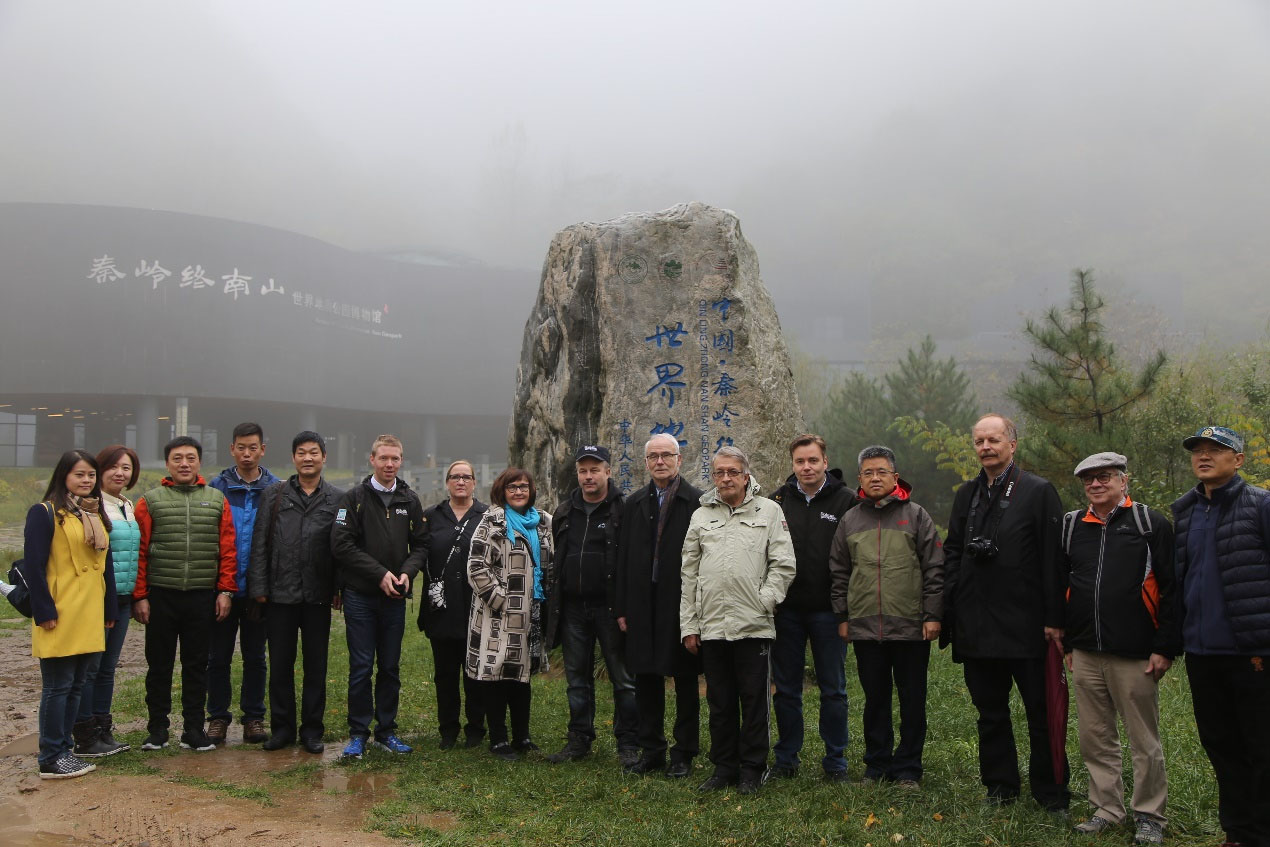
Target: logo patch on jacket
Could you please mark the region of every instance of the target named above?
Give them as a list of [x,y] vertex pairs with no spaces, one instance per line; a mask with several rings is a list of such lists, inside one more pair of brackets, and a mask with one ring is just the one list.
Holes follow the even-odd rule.
[[408,511],[403,508],[399,508],[395,510],[395,514],[404,516],[408,515]]
[[824,512],[822,511],[820,514],[820,518],[823,520],[836,523],[838,521],[838,517],[830,513]]
[[345,522],[346,517],[347,513],[347,509],[341,507],[337,512],[336,516],[335,521],[341,524]]

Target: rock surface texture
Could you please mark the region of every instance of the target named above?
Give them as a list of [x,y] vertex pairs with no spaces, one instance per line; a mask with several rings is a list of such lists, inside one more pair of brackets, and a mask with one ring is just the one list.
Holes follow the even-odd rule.
[[750,454],[753,472],[765,491],[773,489],[789,474],[787,442],[804,427],[789,358],[773,303],[761,281],[757,253],[743,236],[735,213],[691,202],[659,212],[631,214],[607,222],[574,224],[555,235],[546,255],[538,297],[525,328],[509,442],[511,461],[532,471],[538,484],[538,505],[549,508],[576,485],[572,459],[580,444],[601,444],[612,450],[613,479],[626,492],[648,483],[642,448],[652,433],[667,432],[680,441],[685,478],[707,489],[709,460],[719,445],[734,444]]

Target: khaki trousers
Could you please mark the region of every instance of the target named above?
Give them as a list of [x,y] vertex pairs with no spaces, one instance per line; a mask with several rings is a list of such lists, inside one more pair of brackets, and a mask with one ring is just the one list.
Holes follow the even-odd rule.
[[1080,753],[1089,774],[1089,801],[1098,816],[1115,823],[1124,822],[1126,815],[1123,794],[1123,761],[1117,719],[1118,714],[1129,740],[1133,766],[1134,784],[1131,806],[1135,817],[1149,818],[1163,825],[1167,793],[1167,780],[1159,730],[1158,685],[1145,671],[1146,659],[1130,659],[1100,652],[1073,650],[1072,676],[1077,710]]

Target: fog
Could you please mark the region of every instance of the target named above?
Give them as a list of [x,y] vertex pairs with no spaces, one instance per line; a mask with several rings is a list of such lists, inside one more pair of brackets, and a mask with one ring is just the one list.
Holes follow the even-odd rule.
[[528,309],[551,235],[568,224],[697,200],[734,210],[755,247],[787,332],[802,348],[834,361],[867,359],[882,340],[932,330],[943,344],[965,351],[979,332],[1017,329],[1020,314],[1064,297],[1071,268],[1093,266],[1116,291],[1162,313],[1195,338],[1240,338],[1266,331],[1270,203],[1270,6],[1262,2],[762,2],[483,3],[381,2],[52,3],[0,3],[0,200],[114,205],[188,212],[281,227],[355,250],[446,252],[525,272],[506,303]]

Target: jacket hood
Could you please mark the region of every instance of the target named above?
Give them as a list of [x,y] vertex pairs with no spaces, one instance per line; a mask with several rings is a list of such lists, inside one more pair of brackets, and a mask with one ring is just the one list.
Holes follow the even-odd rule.
[[[174,487],[178,485],[170,476],[165,476],[161,481],[161,485],[165,486]],[[206,486],[207,484],[206,479],[200,474],[191,485],[196,486]]]
[[230,466],[219,473],[218,479],[228,487],[238,487],[245,486],[251,488],[261,488],[266,487],[281,480],[273,475],[267,468],[260,467],[261,474],[256,481],[248,483],[241,480],[235,467]]
[[871,505],[876,508],[881,508],[893,502],[903,502],[911,499],[912,485],[897,476],[896,489],[876,503],[864,493],[863,487],[857,490],[857,497],[862,505]]
[[[701,496],[699,503],[706,506],[720,504],[726,505],[719,496],[717,486],[713,486]],[[751,472],[745,498],[743,498],[742,505],[748,502],[760,493],[760,486],[758,481],[755,476]]]
[[[837,467],[827,470],[825,483],[822,489],[816,496],[826,495],[846,485],[842,470]],[[783,485],[776,493],[791,496],[801,493],[796,474],[791,473]]]

